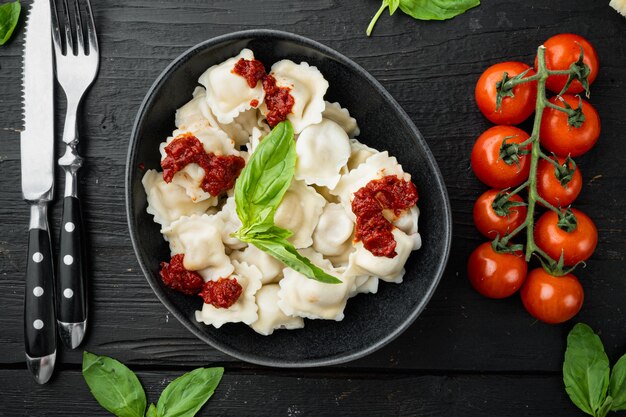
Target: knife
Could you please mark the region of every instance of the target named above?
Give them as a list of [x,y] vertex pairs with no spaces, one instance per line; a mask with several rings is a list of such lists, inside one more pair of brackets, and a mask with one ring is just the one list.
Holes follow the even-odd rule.
[[23,105],[24,127],[20,137],[21,159],[21,177],[23,198],[30,204],[30,221],[24,309],[24,329],[26,362],[29,369],[38,383],[43,384],[49,380],[53,372],[56,358],[56,322],[54,312],[54,284],[52,251],[47,216],[47,207],[53,196],[54,174],[54,91],[53,58],[51,32],[51,10],[49,0],[33,0],[29,13],[26,19],[23,78]]

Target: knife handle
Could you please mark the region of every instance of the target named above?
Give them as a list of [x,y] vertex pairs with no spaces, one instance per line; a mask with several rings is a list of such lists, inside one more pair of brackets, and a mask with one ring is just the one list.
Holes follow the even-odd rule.
[[[61,339],[67,347],[73,349],[79,346],[82,341],[86,329],[87,315],[86,261],[84,247],[82,214],[80,201],[74,190],[73,195],[64,197],[63,211],[60,235],[60,251],[58,260],[57,279],[57,317]],[[66,183],[66,187],[70,185]]]
[[56,356],[56,329],[54,305],[54,272],[50,237],[47,219],[47,206],[42,203],[31,205],[31,213],[26,274],[26,284],[24,308],[24,331],[27,365],[38,383],[42,384],[48,381],[53,372]]

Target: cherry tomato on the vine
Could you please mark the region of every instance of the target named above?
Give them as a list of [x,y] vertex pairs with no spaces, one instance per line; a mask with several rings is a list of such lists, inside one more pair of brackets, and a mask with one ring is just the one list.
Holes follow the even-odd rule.
[[[471,163],[473,171],[480,181],[494,188],[502,188],[513,187],[520,184],[528,178],[530,166],[530,159],[528,154],[520,155],[513,157],[502,157],[501,152],[505,138],[507,145],[511,146],[525,141],[530,137],[527,133],[520,129],[512,126],[494,126],[487,130],[479,137],[474,145],[471,156]],[[530,145],[523,147],[524,150],[529,151]]]
[[[572,34],[558,34],[548,39],[544,44],[546,48],[545,54],[546,66],[548,70],[568,70],[573,63],[578,61],[580,54],[580,47],[582,46],[584,54],[583,61],[589,68],[590,72],[587,79],[590,86],[598,75],[599,64],[597,54],[593,46],[584,38],[578,35]],[[548,89],[558,94],[564,87],[568,78],[568,75],[552,75],[547,79],[546,84]],[[574,80],[570,85],[566,92],[569,93],[579,93],[584,91],[582,84],[578,80]],[[538,67],[537,57],[535,60],[535,68]]]
[[[540,132],[541,143],[545,148],[559,156],[565,157],[569,155],[573,157],[579,156],[587,152],[594,146],[598,139],[600,134],[600,119],[598,114],[594,107],[586,101],[582,99],[582,112],[584,116],[584,122],[578,127],[568,125],[568,115],[561,111],[546,107],[541,121]],[[562,98],[573,110],[579,107],[579,98],[571,95],[563,95]],[[549,102],[560,107],[566,107],[558,96],[550,98]]]
[[503,207],[499,207],[500,210],[508,211],[508,215],[502,215],[497,213],[493,206],[494,201],[500,191],[496,189],[491,189],[482,194],[477,200],[474,205],[473,212],[473,219],[477,229],[487,238],[495,239],[498,235],[502,237],[508,232],[512,232],[524,222],[527,212],[526,206],[522,205],[514,205],[510,203],[523,203],[523,199],[518,195],[510,196],[507,203],[504,203]]
[[535,224],[534,237],[536,245],[540,248],[554,260],[558,260],[563,255],[564,264],[570,266],[586,260],[592,255],[596,247],[598,239],[597,228],[591,219],[585,214],[579,210],[575,209],[570,209],[576,218],[575,226],[572,231],[567,231],[558,226],[559,217],[555,212],[550,210],[542,215]]
[[575,316],[581,309],[584,299],[584,291],[579,281],[574,275],[570,274],[559,277],[551,275],[542,268],[538,268],[531,271],[520,291],[522,302],[528,312],[537,319],[547,323],[554,324],[565,322]]
[[[496,84],[502,80],[505,71],[509,79],[514,77],[522,73],[532,67],[521,62],[511,61],[494,64],[484,71],[477,82],[475,89],[475,97],[478,107],[485,117],[495,124],[510,125],[519,124],[528,118],[534,111],[536,102],[536,82],[529,82],[517,85],[512,90],[513,97],[507,96],[503,97],[500,107],[496,110],[496,101],[497,93]],[[535,75],[535,71],[531,69],[524,77],[529,77]]]
[[508,253],[497,253],[492,247],[491,242],[485,242],[476,248],[468,260],[468,277],[471,284],[478,293],[490,298],[504,298],[513,294],[520,288],[523,283],[527,273],[527,264],[521,254],[519,256]]
[[[566,207],[573,203],[580,193],[582,188],[582,176],[577,166],[571,178],[564,187],[556,176],[556,169],[554,165],[548,161],[542,159],[538,161],[537,174],[537,189],[539,196],[555,207]],[[560,157],[557,160],[560,165],[564,165],[565,159]]]

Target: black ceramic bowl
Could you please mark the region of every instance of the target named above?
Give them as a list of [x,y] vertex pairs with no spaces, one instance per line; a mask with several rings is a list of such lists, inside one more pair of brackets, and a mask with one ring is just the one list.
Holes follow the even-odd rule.
[[[131,239],[140,265],[150,285],[163,304],[195,335],[215,348],[242,360],[263,365],[283,367],[302,367],[337,364],[356,359],[377,350],[396,337],[410,325],[424,308],[434,291],[442,274],[448,257],[451,239],[451,216],[448,198],[439,169],[424,139],[404,111],[383,87],[362,68],[344,56],[325,46],[297,35],[272,30],[255,30],[233,33],[208,40],[188,50],[167,67],[150,89],[139,111],[130,141],[127,165],[126,202]],[[160,262],[169,259],[168,246],[159,233],[159,227],[146,212],[146,196],[141,181],[145,169],[160,169],[158,145],[174,130],[174,111],[188,101],[200,75],[209,67],[239,53],[242,48],[252,48],[256,57],[269,66],[276,61],[287,58],[297,62],[305,61],[319,69],[331,85],[325,99],[340,102],[357,120],[361,129],[360,141],[380,150],[388,150],[411,175],[418,188],[421,214],[419,224],[423,247],[409,258],[403,283],[399,285],[381,282],[377,294],[358,295],[348,301],[344,321],[305,320],[305,329],[289,331],[276,331],[272,336],[260,336],[244,324],[228,324],[218,329],[196,322],[194,312],[201,307],[201,299],[171,291],[162,284],[158,271]]]

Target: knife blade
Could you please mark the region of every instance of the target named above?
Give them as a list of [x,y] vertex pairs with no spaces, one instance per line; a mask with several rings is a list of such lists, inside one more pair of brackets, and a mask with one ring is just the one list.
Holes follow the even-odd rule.
[[21,177],[23,198],[30,204],[30,217],[28,255],[26,273],[24,308],[24,328],[26,363],[38,384],[47,383],[53,372],[56,358],[56,322],[54,312],[53,261],[47,215],[47,207],[53,196],[54,175],[54,74],[51,29],[51,8],[49,0],[33,0],[32,4],[26,19],[22,91],[24,126],[20,139],[21,163]]

